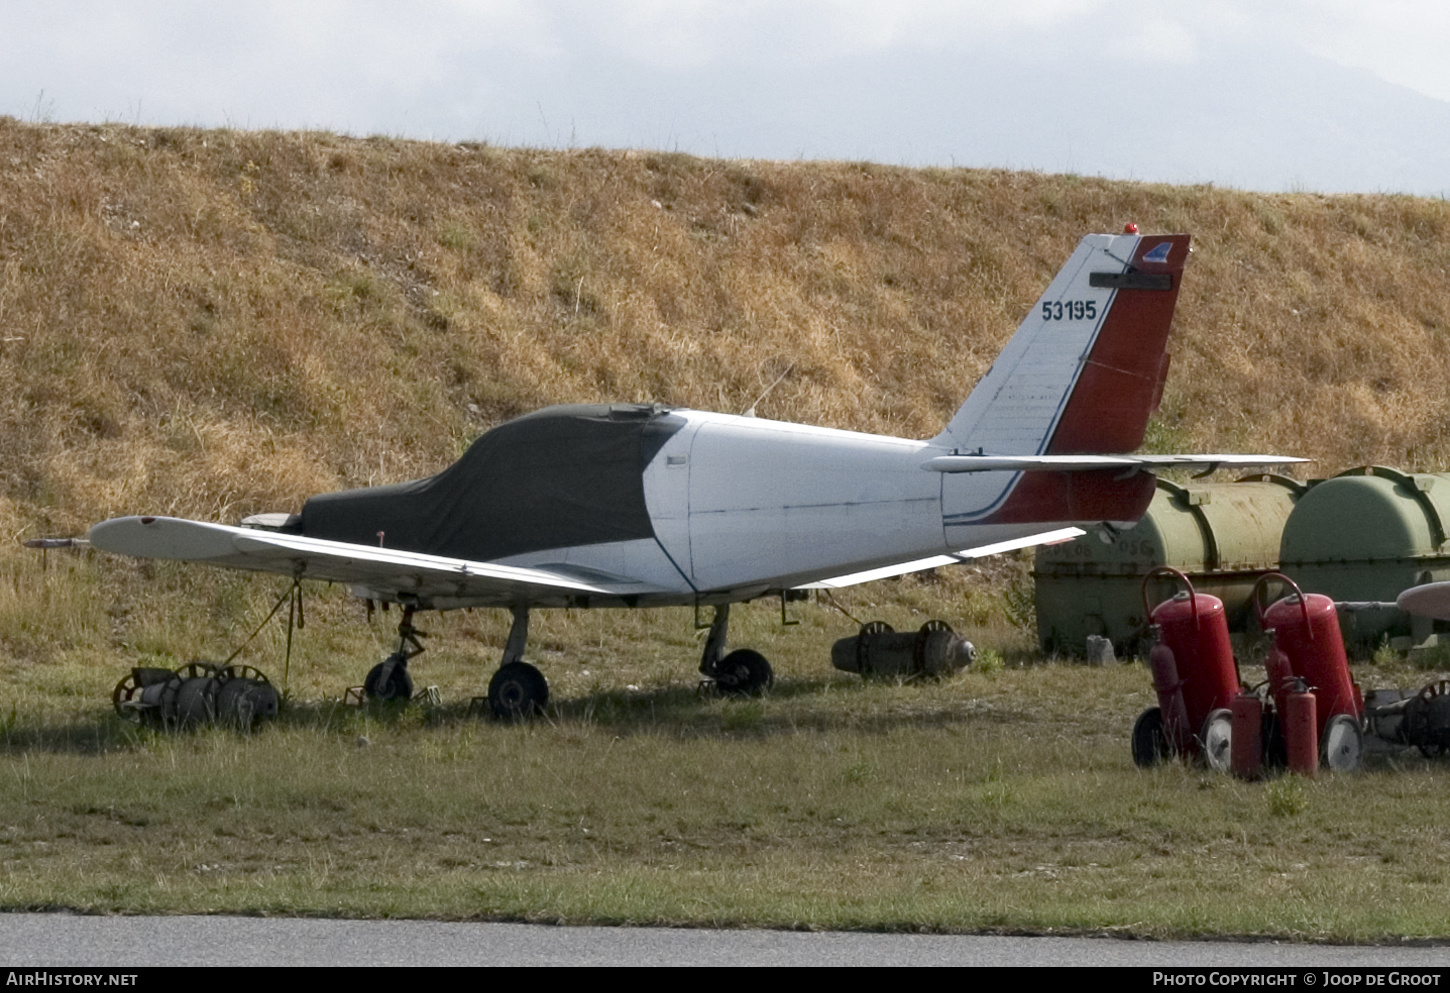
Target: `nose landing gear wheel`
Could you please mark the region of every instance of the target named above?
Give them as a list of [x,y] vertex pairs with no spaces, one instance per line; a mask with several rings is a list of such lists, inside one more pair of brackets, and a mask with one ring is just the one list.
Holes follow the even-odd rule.
[[500,667],[490,682],[488,696],[490,710],[496,718],[516,720],[542,713],[548,701],[549,691],[546,679],[536,667],[524,662],[511,662]]
[[400,652],[393,654],[370,670],[364,682],[364,690],[368,700],[383,701],[407,700],[412,697],[414,686],[407,668],[407,658]]
[[720,692],[730,695],[742,696],[755,694],[773,685],[773,671],[767,659],[759,653],[748,649],[740,649],[730,653],[720,660],[715,677],[716,685]]

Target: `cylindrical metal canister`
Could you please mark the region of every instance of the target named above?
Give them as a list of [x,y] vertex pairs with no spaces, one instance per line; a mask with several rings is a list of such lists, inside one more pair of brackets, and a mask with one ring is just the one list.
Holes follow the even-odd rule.
[[193,661],[173,671],[151,667],[137,667],[115,687],[112,697],[117,714],[126,719],[161,729],[175,730],[218,721],[249,730],[259,721],[276,715],[281,705],[281,696],[260,671],[248,665],[239,664],[222,667],[203,661]]
[[1191,753],[1193,745],[1192,727],[1189,723],[1182,693],[1175,656],[1172,650],[1162,643],[1157,643],[1150,652],[1149,662],[1162,716],[1162,735],[1174,753],[1179,755]]
[[1289,771],[1312,777],[1317,774],[1319,758],[1317,709],[1315,695],[1306,688],[1301,681],[1294,691],[1287,695],[1283,717],[1283,731],[1286,741]]
[[[1292,665],[1287,655],[1277,647],[1277,642],[1264,657],[1267,679],[1267,687],[1275,705],[1276,710],[1281,716],[1285,713],[1288,695],[1295,689],[1296,681]],[[1271,636],[1277,639],[1277,631],[1270,631]]]
[[173,699],[172,712],[165,715],[169,723],[180,728],[211,722],[216,716],[215,697],[219,684],[213,676],[202,675],[182,679]]
[[1151,622],[1159,627],[1161,643],[1173,651],[1189,728],[1196,733],[1213,711],[1229,708],[1240,687],[1236,663],[1233,655],[1223,603],[1215,596],[1195,593],[1186,577],[1174,569],[1154,569],[1145,577],[1143,587],[1145,606],[1149,584],[1157,575],[1175,575],[1187,589],[1149,611]]
[[1185,486],[1160,478],[1152,503],[1138,524],[1127,530],[1097,526],[1075,541],[1037,547],[1033,571],[1037,627],[1043,653],[1082,654],[1088,635],[1104,635],[1115,644],[1118,657],[1147,653],[1137,645],[1148,619],[1141,606],[1141,578],[1154,567],[1171,566],[1188,576],[1198,591],[1215,595],[1224,601],[1230,632],[1247,631],[1254,619],[1249,597],[1257,575],[1276,568],[1284,525],[1306,485],[1284,477],[1260,474],[1234,483],[1212,483],[1197,479]]
[[279,699],[275,689],[266,681],[253,678],[237,677],[221,682],[215,698],[215,717],[218,722],[246,730],[251,729],[259,721],[276,715],[278,709]]
[[837,669],[870,677],[905,678],[922,676],[941,677],[968,667],[975,657],[975,647],[941,622],[929,622],[916,632],[897,632],[877,622],[864,626],[856,636],[838,640],[832,647],[832,664]]
[[1231,708],[1232,717],[1231,770],[1236,777],[1249,780],[1256,779],[1262,774],[1263,758],[1262,725],[1263,719],[1263,703],[1256,693],[1246,690],[1235,697]]
[[1287,597],[1270,606],[1264,613],[1264,627],[1275,630],[1277,646],[1288,656],[1295,674],[1313,688],[1317,698],[1321,725],[1337,714],[1346,714],[1358,719],[1361,714],[1349,669],[1334,602],[1327,596],[1311,593]]

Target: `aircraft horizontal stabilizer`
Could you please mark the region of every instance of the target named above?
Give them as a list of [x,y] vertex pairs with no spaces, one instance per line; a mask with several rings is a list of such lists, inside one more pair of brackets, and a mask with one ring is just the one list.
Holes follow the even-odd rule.
[[590,582],[543,569],[514,567],[412,552],[172,518],[135,516],[113,519],[93,526],[90,533],[91,545],[104,551],[136,557],[188,561],[309,579],[347,583],[384,593],[420,597],[486,597],[497,595],[524,597],[542,592],[588,595],[637,595],[650,589],[628,580]]
[[1268,455],[1236,454],[1195,454],[1191,455],[1035,455],[1031,456],[957,455],[935,457],[921,464],[923,469],[944,473],[968,473],[998,471],[1073,471],[1111,469],[1152,471],[1158,469],[1206,467],[1210,470],[1220,467],[1266,467],[1308,462],[1302,458]]
[[960,564],[973,559],[1034,546],[1060,543],[1086,534],[1081,528],[1067,527],[945,554],[830,578],[795,587],[800,590],[835,589],[945,566]]

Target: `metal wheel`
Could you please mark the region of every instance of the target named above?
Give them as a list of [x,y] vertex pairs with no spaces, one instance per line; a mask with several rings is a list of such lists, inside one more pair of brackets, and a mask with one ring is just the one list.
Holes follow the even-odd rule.
[[1162,716],[1160,708],[1154,707],[1144,711],[1136,721],[1132,732],[1131,743],[1131,751],[1134,763],[1141,768],[1149,768],[1162,762],[1171,755],[1171,750],[1164,734]]
[[218,670],[216,674],[218,679],[224,682],[236,679],[243,679],[265,684],[269,684],[270,680],[262,671],[253,666],[245,664],[231,664]]
[[938,619],[932,619],[924,623],[918,631],[913,644],[913,666],[912,677],[918,677],[926,674],[927,668],[927,648],[933,635],[940,633],[951,635],[955,633],[947,623]]
[[721,692],[732,695],[750,695],[760,692],[773,684],[773,670],[766,658],[759,653],[748,649],[740,649],[726,655],[719,663],[716,676],[716,685]]
[[[147,713],[148,720],[154,720],[167,730],[176,730],[211,721],[215,716],[215,697],[218,686],[216,675],[219,667],[213,663],[198,660],[187,663],[175,670],[171,677],[161,684],[155,695],[160,707]],[[149,699],[152,694],[144,693],[142,699]]]
[[148,723],[148,712],[155,709],[161,690],[154,690],[146,694],[146,687],[160,686],[174,676],[169,668],[148,668],[139,666],[130,671],[130,675],[118,683],[110,696],[110,702],[116,709],[116,715],[136,723]]
[[1405,705],[1402,731],[1407,741],[1414,742],[1425,757],[1440,757],[1450,752],[1450,680],[1443,679],[1426,685]]
[[174,672],[183,679],[206,678],[215,677],[219,670],[219,665],[206,661],[197,660],[187,663]]
[[1204,761],[1208,768],[1217,772],[1228,772],[1231,764],[1232,716],[1230,709],[1220,708],[1209,713],[1205,720],[1200,739],[1201,753]]
[[1423,700],[1428,701],[1436,697],[1450,695],[1450,680],[1444,679],[1439,680],[1428,684],[1419,691],[1418,696]]
[[1409,703],[1415,696],[1414,692],[1397,689],[1374,689],[1364,694],[1365,730],[1386,741],[1401,745],[1412,743],[1405,736],[1406,725],[1405,710]]
[[276,716],[280,706],[280,697],[264,673],[250,665],[234,664],[220,670],[217,677],[219,685],[215,701],[217,721],[244,730],[252,730],[261,720]]
[[878,635],[894,633],[894,627],[883,621],[878,620],[867,622],[862,625],[856,638],[856,664],[855,671],[869,678],[871,674],[871,669],[867,661],[868,652],[867,647],[869,640]]
[[542,713],[547,703],[549,692],[546,679],[536,667],[524,662],[512,662],[500,667],[491,680],[488,692],[489,707],[495,718],[516,720]]
[[369,671],[364,683],[364,692],[369,700],[384,701],[407,700],[411,698],[414,689],[412,680],[406,664],[406,656],[400,652],[396,652]]
[[1359,770],[1362,761],[1364,745],[1362,731],[1357,720],[1349,714],[1337,714],[1329,719],[1324,728],[1321,740],[1321,764],[1334,772],[1350,772]]

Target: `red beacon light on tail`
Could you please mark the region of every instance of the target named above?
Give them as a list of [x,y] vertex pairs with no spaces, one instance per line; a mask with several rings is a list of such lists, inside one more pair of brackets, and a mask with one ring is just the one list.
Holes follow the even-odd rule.
[[1130,222],[1125,225],[1124,230],[1124,234],[1135,235],[1139,233],[1138,226],[1134,222]]

